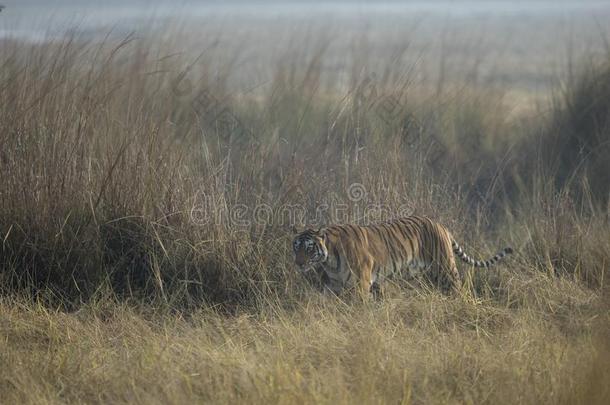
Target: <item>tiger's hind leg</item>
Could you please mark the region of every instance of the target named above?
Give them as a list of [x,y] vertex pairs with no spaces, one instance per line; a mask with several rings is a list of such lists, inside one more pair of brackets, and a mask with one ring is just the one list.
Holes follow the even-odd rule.
[[382,287],[378,281],[376,281],[371,283],[371,285],[370,292],[374,299],[377,300],[381,299],[383,296],[383,291]]
[[458,293],[460,292],[462,284],[460,275],[453,254],[451,250],[451,246],[445,243],[439,248],[438,253],[430,267],[430,278],[434,285],[445,294]]
[[439,287],[445,294],[454,293],[460,294],[462,286],[461,278],[456,263],[452,245],[452,239],[449,233],[443,228],[439,226],[439,242],[438,257],[437,257],[439,264]]
[[439,287],[443,293],[447,294],[454,293],[459,293],[462,284],[461,282],[461,278],[454,260],[450,260],[449,263],[444,264],[440,270],[439,279]]

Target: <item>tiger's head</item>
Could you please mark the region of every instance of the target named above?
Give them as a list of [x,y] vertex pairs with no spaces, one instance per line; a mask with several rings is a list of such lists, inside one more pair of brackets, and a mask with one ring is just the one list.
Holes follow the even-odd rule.
[[295,262],[297,266],[297,271],[303,273],[313,268],[316,264],[323,263],[328,259],[327,237],[321,228],[316,231],[312,229],[307,229],[299,233],[296,229],[292,228],[297,234],[293,240],[293,249],[295,256]]

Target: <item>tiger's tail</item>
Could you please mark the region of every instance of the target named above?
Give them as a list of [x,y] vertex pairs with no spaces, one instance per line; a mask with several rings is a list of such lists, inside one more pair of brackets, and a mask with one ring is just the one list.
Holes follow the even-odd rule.
[[452,244],[453,252],[464,262],[472,266],[476,267],[487,268],[495,265],[499,261],[503,259],[508,255],[513,253],[513,249],[510,247],[505,248],[489,259],[481,261],[480,260],[476,260],[466,254],[462,249],[457,243],[456,241],[452,240]]

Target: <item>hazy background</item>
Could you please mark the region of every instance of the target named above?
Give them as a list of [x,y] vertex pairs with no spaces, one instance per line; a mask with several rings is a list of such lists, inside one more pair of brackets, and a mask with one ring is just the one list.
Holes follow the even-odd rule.
[[410,69],[413,84],[436,83],[444,86],[447,82],[492,87],[505,91],[505,100],[521,110],[547,95],[552,80],[560,78],[570,67],[568,61],[577,62],[583,58],[593,58],[607,51],[609,38],[606,21],[610,20],[610,5],[604,1],[433,1],[378,2],[340,1],[329,2],[279,1],[230,2],[210,1],[8,1],[0,19],[0,36],[40,41],[65,34],[69,28],[77,29],[80,36],[95,40],[111,36],[124,37],[131,33],[140,38],[160,36],[173,39],[177,53],[197,55],[223,49],[217,57],[220,66],[232,65],[228,81],[234,90],[252,93],[271,80],[272,71],[280,59],[297,55],[305,60],[318,51],[323,53],[323,81],[343,87],[349,86],[350,65],[366,66],[364,74],[381,74],[381,67],[391,61]]

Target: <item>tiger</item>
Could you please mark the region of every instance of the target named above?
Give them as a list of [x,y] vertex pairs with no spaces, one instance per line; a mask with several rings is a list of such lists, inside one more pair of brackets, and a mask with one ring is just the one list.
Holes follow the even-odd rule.
[[454,255],[471,266],[482,268],[489,268],[513,252],[512,247],[506,247],[488,260],[476,260],[466,254],[447,229],[436,221],[424,216],[408,216],[372,225],[362,226],[353,224],[333,225],[316,230],[308,228],[299,233],[294,227],[293,250],[297,272],[304,273],[314,269],[322,276],[323,290],[338,296],[343,289],[355,287],[361,297],[366,298],[376,291],[380,291],[380,281],[395,274],[417,275],[422,274],[444,293],[458,292],[461,287],[461,278],[457,268]]

